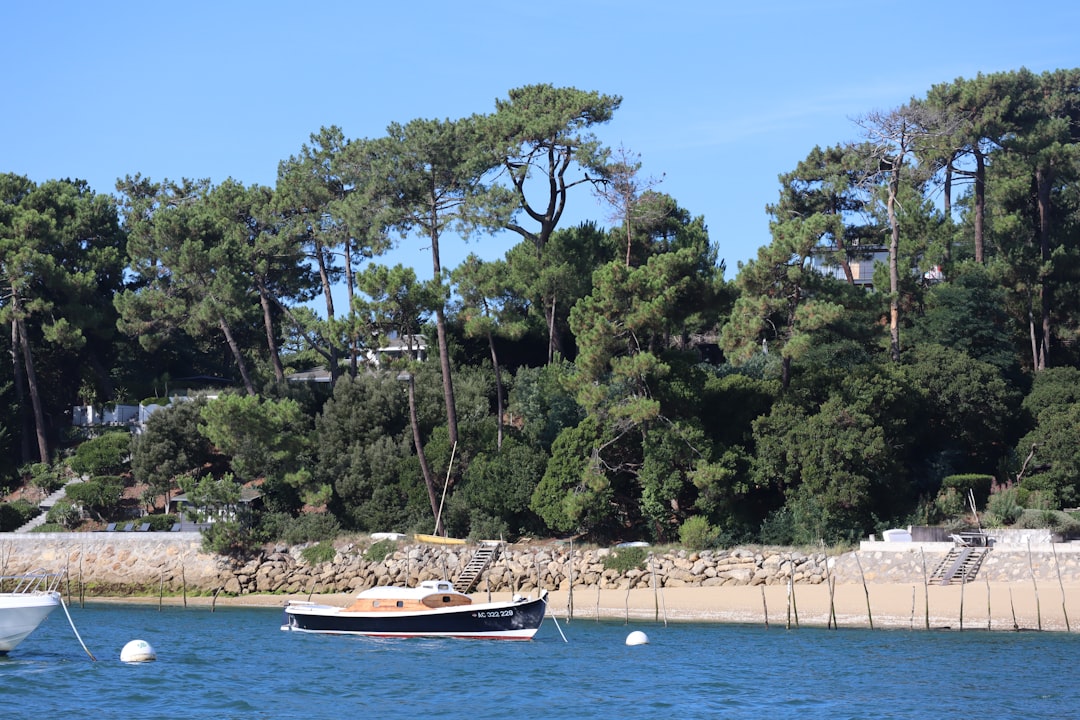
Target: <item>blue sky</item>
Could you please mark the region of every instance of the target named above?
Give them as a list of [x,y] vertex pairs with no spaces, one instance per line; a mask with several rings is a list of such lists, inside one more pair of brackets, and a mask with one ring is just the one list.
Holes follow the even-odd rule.
[[[113,192],[116,179],[136,172],[153,179],[191,177],[274,185],[278,162],[296,153],[321,126],[339,125],[348,138],[378,137],[392,121],[489,113],[510,88],[538,82],[622,95],[622,108],[597,132],[606,143],[640,153],[645,176],[665,177],[657,189],[669,194],[694,215],[703,215],[731,276],[770,239],[764,206],[777,198],[779,174],[790,171],[813,147],[860,139],[853,118],[871,111],[893,109],[939,82],[1025,66],[1036,72],[1080,65],[1080,5],[1072,0],[964,3],[803,0],[738,5],[724,1],[554,0],[544,3],[490,2],[439,3],[285,2],[11,2],[0,3],[0,61],[5,77],[0,125],[0,172],[15,172],[39,182],[52,178],[82,177],[98,192]],[[518,238],[506,236],[442,240],[443,265],[454,268],[468,252],[499,258]],[[423,241],[408,238],[386,261],[414,265],[422,277],[430,277],[430,257]],[[605,225],[608,212],[586,191],[571,200],[567,223],[591,218]]]

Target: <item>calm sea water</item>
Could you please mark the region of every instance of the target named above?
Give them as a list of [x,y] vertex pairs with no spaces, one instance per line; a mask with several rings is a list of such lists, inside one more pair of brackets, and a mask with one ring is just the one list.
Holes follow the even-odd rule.
[[[281,611],[269,608],[167,608],[87,604],[70,612],[96,663],[84,653],[60,609],[0,665],[0,718],[381,718],[787,718],[1068,718],[1080,715],[1080,694],[1074,669],[1080,660],[1080,634],[813,629],[785,630],[781,627],[603,622],[583,619],[560,623],[566,644],[549,617],[532,643],[437,640],[385,640],[280,632]],[[146,639],[157,651],[157,662],[133,665],[119,662],[121,648],[131,639]],[[624,639],[634,629],[648,633],[649,646],[627,647]]]

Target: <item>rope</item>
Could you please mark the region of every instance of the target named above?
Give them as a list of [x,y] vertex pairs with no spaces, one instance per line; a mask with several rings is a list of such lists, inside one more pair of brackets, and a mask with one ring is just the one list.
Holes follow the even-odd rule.
[[96,662],[96,658],[86,646],[78,632],[62,596],[59,596],[60,604],[64,611],[64,612],[75,635],[85,652],[87,653],[91,660]]

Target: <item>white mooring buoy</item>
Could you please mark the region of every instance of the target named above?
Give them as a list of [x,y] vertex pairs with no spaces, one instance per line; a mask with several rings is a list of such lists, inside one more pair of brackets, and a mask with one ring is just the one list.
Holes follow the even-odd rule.
[[632,631],[627,637],[625,642],[627,646],[645,645],[649,643],[648,635],[641,631]]
[[148,662],[156,660],[156,654],[152,646],[147,642],[143,640],[132,640],[125,645],[122,650],[120,656],[121,661],[127,663],[135,663]]

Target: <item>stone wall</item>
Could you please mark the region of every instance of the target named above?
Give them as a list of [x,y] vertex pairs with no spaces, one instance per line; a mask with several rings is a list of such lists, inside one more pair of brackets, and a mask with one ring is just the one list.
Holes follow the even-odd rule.
[[[201,537],[196,533],[74,533],[70,534],[0,534],[0,574],[13,574],[38,568],[67,571],[72,581],[82,580],[88,595],[144,593],[164,587],[167,592],[225,592],[229,594],[353,592],[376,585],[413,585],[425,579],[456,578],[477,547],[397,543],[395,550],[381,560],[372,559],[370,539],[360,538],[336,543],[334,560],[312,566],[303,557],[303,547],[271,547],[250,561],[239,563],[200,551]],[[611,568],[613,550],[574,546],[552,544],[509,546],[478,583],[478,590],[529,592],[538,584],[550,590],[584,586],[611,589],[690,586],[762,585],[823,583],[828,573],[841,583],[920,583],[941,562],[951,545],[940,543],[865,543],[859,552],[831,555],[780,548],[748,548],[695,552],[645,548],[642,565],[622,571]],[[1068,544],[1027,549],[994,548],[983,564],[978,581],[1002,582],[1049,581],[1080,582],[1080,548]]]

